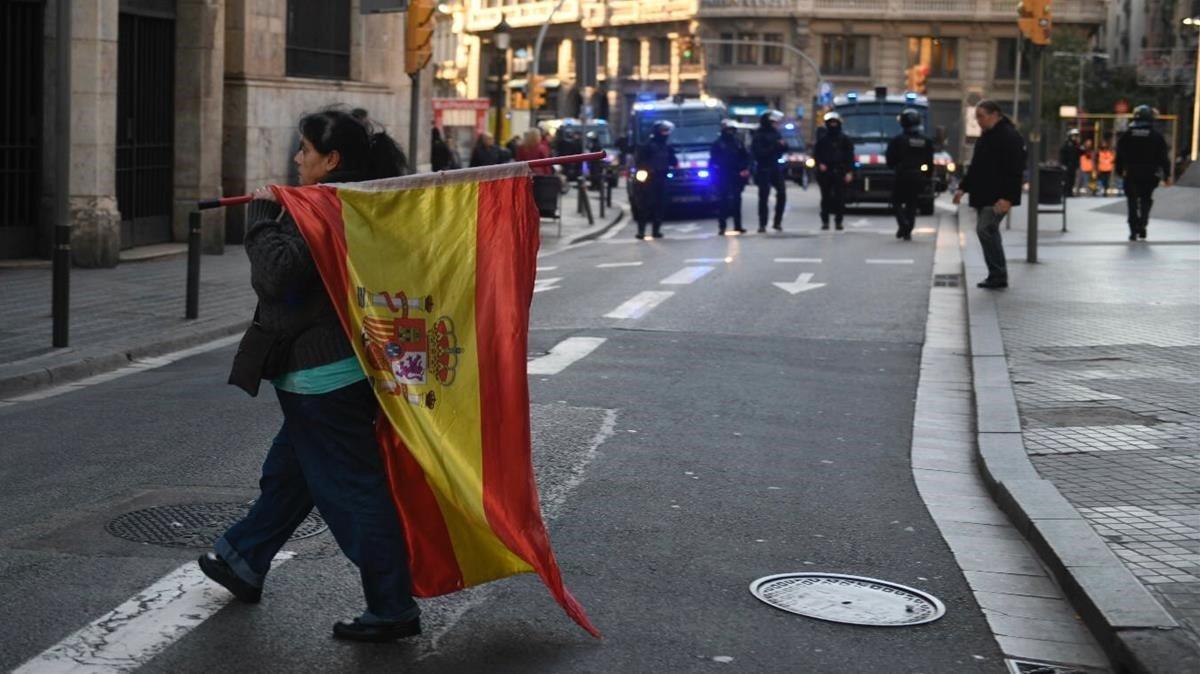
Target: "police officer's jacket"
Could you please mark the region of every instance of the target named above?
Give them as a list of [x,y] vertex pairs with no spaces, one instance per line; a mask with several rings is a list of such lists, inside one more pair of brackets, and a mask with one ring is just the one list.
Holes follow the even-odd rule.
[[815,145],[813,157],[817,164],[825,164],[828,173],[841,174],[852,172],[854,163],[854,150],[853,143],[840,128],[837,132],[829,130],[820,137]]
[[966,174],[960,184],[960,189],[969,194],[969,206],[976,208],[992,206],[1000,199],[1004,199],[1014,205],[1020,204],[1025,166],[1026,152],[1024,139],[1007,117],[1003,117],[992,128],[983,132],[976,143],[973,156]]
[[933,141],[915,129],[897,135],[890,141],[886,151],[886,160],[887,166],[896,172],[897,178],[911,180],[930,179],[933,162]]
[[782,136],[777,129],[767,126],[761,126],[754,132],[751,146],[751,150],[758,174],[782,170],[779,160],[783,155],[786,148],[782,142]]
[[663,175],[669,170],[677,166],[678,162],[674,150],[665,138],[656,134],[637,148],[634,159],[635,169],[643,169],[655,176]]
[[709,166],[714,172],[718,180],[727,184],[741,181],[740,172],[748,169],[750,164],[750,154],[737,136],[722,133],[710,148],[710,157]]
[[1154,177],[1160,169],[1163,177],[1169,176],[1171,167],[1168,146],[1163,136],[1151,126],[1134,126],[1122,134],[1117,143],[1115,168],[1118,175],[1122,175],[1133,179]]
[[1069,140],[1061,146],[1059,153],[1059,160],[1062,165],[1068,169],[1078,169],[1080,165],[1080,157],[1083,153],[1083,150],[1079,144]]

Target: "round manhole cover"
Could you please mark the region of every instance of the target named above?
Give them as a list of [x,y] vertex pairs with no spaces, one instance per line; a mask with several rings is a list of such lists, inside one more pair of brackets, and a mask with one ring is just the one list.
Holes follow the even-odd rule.
[[[158,506],[126,513],[110,521],[105,528],[112,535],[135,542],[175,547],[209,548],[227,529],[246,515],[251,503],[193,503]],[[327,524],[314,510],[302,522],[292,535],[291,541],[313,536],[327,530]]]
[[931,622],[941,617],[945,611],[944,605],[935,597],[915,589],[886,581],[856,576],[827,573],[789,573],[768,576],[755,580],[750,586],[751,593],[764,602],[782,610],[809,617],[841,623],[870,626],[908,626]]

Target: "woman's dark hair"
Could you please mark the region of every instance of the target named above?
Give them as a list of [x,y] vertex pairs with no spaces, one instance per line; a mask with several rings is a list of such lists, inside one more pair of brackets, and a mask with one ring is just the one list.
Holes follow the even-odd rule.
[[990,114],[1003,114],[1002,108],[994,101],[985,99],[979,102],[976,107],[981,109]]
[[339,108],[331,108],[306,115],[299,122],[299,132],[320,154],[328,154],[335,150],[340,154],[339,172],[350,174],[361,181],[402,175],[407,172],[407,158],[398,144],[384,131],[379,129],[368,119],[360,120],[351,113]]

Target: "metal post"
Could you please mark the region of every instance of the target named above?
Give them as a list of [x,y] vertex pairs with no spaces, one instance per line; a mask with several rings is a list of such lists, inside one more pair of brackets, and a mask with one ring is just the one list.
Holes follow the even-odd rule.
[[[1196,161],[1200,152],[1200,125],[1200,31],[1197,36],[1196,78],[1194,83],[1192,129],[1190,158],[1193,162]],[[1200,30],[1200,25],[1192,24],[1196,28]],[[1175,141],[1173,135],[1173,146]],[[1174,161],[1171,166],[1174,167]]]
[[1040,181],[1039,170],[1042,129],[1042,115],[1041,106],[1043,82],[1043,47],[1031,44],[1031,120],[1028,136],[1028,155],[1027,162],[1030,185],[1027,209],[1027,263],[1037,263],[1038,225],[1038,217],[1040,190]]
[[71,70],[72,40],[71,21],[72,13],[70,0],[59,0],[56,4],[56,37],[57,41],[56,60],[55,136],[56,149],[55,166],[56,188],[53,213],[54,217],[52,264],[52,345],[58,349],[69,345],[69,312],[71,249],[70,192]]
[[201,252],[201,212],[192,210],[189,214],[186,283],[186,302],[185,319],[198,319],[199,305],[199,291]]
[[418,157],[418,149],[420,105],[420,70],[417,73],[410,75],[411,80],[410,99],[409,153],[411,164],[412,172],[416,173],[419,162]]
[[1014,83],[1013,104],[1013,121],[1014,125],[1019,125],[1019,108],[1022,66],[1023,42],[1023,37],[1019,32],[1016,41],[1016,59]]

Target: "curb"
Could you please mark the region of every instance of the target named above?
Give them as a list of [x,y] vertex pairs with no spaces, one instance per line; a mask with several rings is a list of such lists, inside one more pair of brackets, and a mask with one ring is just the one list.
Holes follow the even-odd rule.
[[[1042,479],[1029,459],[1022,437],[1019,413],[1009,373],[994,291],[977,289],[967,280],[986,275],[980,252],[961,239],[963,248],[963,283],[966,290],[976,418],[977,446],[981,474],[996,502],[1035,549],[1102,648],[1120,671],[1143,673],[1200,671],[1200,655],[1171,617],[1049,480]],[[964,232],[963,221],[967,208],[958,209],[959,232]]]
[[135,361],[164,355],[206,343],[244,331],[249,323],[248,319],[204,329],[191,334],[136,345],[116,352],[87,357],[47,367],[39,367],[9,375],[0,376],[0,400],[11,399],[49,387],[62,385],[93,376],[113,371],[128,365]]

